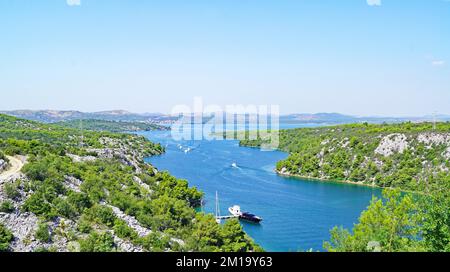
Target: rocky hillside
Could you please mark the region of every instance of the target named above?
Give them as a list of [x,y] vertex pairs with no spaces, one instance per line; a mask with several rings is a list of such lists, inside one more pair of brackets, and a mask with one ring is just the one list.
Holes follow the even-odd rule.
[[0,172],[4,170],[8,167],[8,160],[5,155],[1,152],[0,153]]
[[[280,131],[280,149],[289,152],[289,157],[277,164],[277,170],[280,174],[307,178],[348,181],[384,187],[397,187],[409,190],[429,190],[431,186],[436,186],[444,176],[449,176],[450,142],[450,123],[438,123],[434,129],[432,123],[412,123],[373,125],[368,123],[328,127],[285,130]],[[245,146],[258,146],[262,143],[261,139],[254,141],[247,140],[240,143]]]
[[[165,172],[160,172],[151,165],[144,163],[143,158],[164,152],[162,147],[138,136],[105,132],[84,131],[41,124],[0,114],[0,152],[15,160],[15,171],[0,179],[0,251],[55,251],[59,252],[72,251],[94,252],[101,251],[251,251],[260,250],[244,232],[237,221],[230,221],[222,226],[217,224],[212,216],[196,213],[195,208],[202,199],[202,192],[188,186],[187,181],[177,179]],[[0,177],[6,173],[0,170]]]

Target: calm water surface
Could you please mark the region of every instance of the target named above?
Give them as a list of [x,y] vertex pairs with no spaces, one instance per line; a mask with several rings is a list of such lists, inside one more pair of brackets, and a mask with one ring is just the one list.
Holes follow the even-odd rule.
[[276,162],[287,157],[286,153],[276,151],[270,152],[252,148],[239,147],[237,141],[173,141],[170,132],[163,131],[141,133],[153,141],[161,143],[166,149],[166,153],[160,156],[153,157],[146,160],[161,170],[167,170],[174,176],[188,180],[191,186],[196,186],[205,193],[205,200],[204,211],[214,213],[215,201],[215,192],[218,190],[222,215],[228,214],[227,208],[233,205],[240,205],[243,210],[257,214],[264,219],[261,225],[242,223],[245,230],[251,237],[267,251],[295,251],[312,249],[317,250],[322,250],[323,241],[329,239],[329,230],[334,226],[343,226],[349,228],[356,222],[362,210],[366,208],[373,195],[380,196],[380,190],[366,187],[336,183],[309,181],[277,176],[274,172]]

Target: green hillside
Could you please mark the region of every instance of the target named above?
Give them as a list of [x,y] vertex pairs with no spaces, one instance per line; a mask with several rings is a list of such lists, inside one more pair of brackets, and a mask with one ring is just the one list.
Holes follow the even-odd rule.
[[0,114],[0,154],[26,161],[20,173],[0,182],[0,251],[205,251],[251,251],[260,250],[244,232],[237,221],[232,220],[223,225],[217,225],[213,216],[197,213],[194,209],[201,201],[203,194],[195,188],[189,187],[187,181],[176,179],[166,172],[158,172],[154,167],[143,162],[144,157],[160,154],[165,151],[160,145],[152,143],[143,137],[133,135],[104,132],[84,131],[83,135],[79,130],[37,123]]
[[[450,176],[449,172],[450,144],[450,123],[438,123],[435,127],[429,123],[402,123],[404,124],[382,125],[356,124],[327,127],[280,130],[280,149],[289,152],[288,158],[277,163],[277,171],[283,175],[317,179],[349,181],[354,183],[385,187],[382,199],[374,197],[367,209],[363,212],[351,231],[338,226],[330,231],[330,240],[324,243],[325,250],[333,252],[450,252]],[[265,139],[251,140],[240,141],[243,146],[259,147]],[[402,193],[393,187],[422,193],[420,194]]]
[[[289,152],[289,157],[277,164],[277,170],[280,174],[307,178],[348,181],[384,187],[397,187],[408,190],[427,190],[436,185],[443,176],[449,176],[450,140],[450,123],[438,123],[434,129],[431,123],[405,123],[401,124],[385,124],[381,125],[365,124],[356,124],[314,128],[305,128],[280,131],[280,149]],[[242,146],[261,146],[262,139],[241,141]]]
[[56,125],[69,128],[89,130],[96,131],[123,132],[153,131],[154,130],[168,130],[169,128],[165,126],[158,125],[145,122],[136,122],[114,121],[89,119],[87,120],[77,120],[63,121],[54,124]]

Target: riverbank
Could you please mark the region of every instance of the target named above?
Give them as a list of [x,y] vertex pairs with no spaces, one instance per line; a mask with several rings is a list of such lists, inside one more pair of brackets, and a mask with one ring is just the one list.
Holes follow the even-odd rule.
[[407,190],[395,187],[382,187],[373,183],[371,184],[366,183],[362,182],[357,182],[346,180],[334,180],[321,178],[305,177],[307,176],[296,175],[288,173],[284,173],[276,169],[275,168],[275,173],[280,176],[286,178],[300,179],[304,181],[318,182],[329,183],[336,183],[353,185],[378,189],[394,189],[398,190],[403,193],[409,193],[417,195],[427,195],[427,193],[425,192],[421,192],[417,191]]
[[283,172],[276,169],[275,168],[275,173],[276,173],[280,176],[288,178],[293,178],[305,180],[310,181],[323,182],[327,182],[332,183],[330,182],[338,183],[349,184],[353,185],[364,186],[374,188],[384,188],[377,185],[373,184],[364,183],[351,181],[349,180],[334,180],[322,178],[306,177],[308,176],[296,175],[292,174]]

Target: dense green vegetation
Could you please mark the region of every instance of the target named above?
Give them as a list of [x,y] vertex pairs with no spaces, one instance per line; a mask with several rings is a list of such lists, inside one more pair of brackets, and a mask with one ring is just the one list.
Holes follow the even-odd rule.
[[373,199],[367,210],[362,213],[358,223],[354,227],[351,233],[346,229],[335,227],[331,232],[331,241],[324,243],[324,248],[333,252],[371,252],[375,251],[390,252],[415,252],[419,251],[440,252],[450,252],[450,178],[443,182],[442,189],[423,196],[413,196],[409,194],[402,195],[398,190],[384,189],[383,199]]
[[129,122],[119,121],[97,120],[90,119],[86,120],[74,120],[66,121],[55,123],[56,125],[69,128],[90,130],[95,131],[123,132],[151,131],[154,130],[168,130],[168,127],[158,125],[145,122]]
[[[323,244],[326,250],[334,252],[358,252],[373,251],[394,252],[417,251],[446,252],[450,251],[450,169],[450,123],[438,123],[434,128],[432,123],[408,123],[399,124],[353,124],[328,127],[280,130],[280,149],[289,152],[289,157],[277,164],[277,171],[284,175],[331,180],[339,180],[390,188],[399,188],[405,190],[420,192],[422,194],[401,193],[397,190],[384,189],[382,200],[374,198],[367,210],[362,213],[358,222],[351,231],[338,227],[331,230],[331,240]],[[245,146],[260,147],[266,140],[262,138],[251,140],[247,138],[240,144]]]
[[[117,238],[148,251],[249,251],[261,250],[243,231],[241,226],[236,222],[230,222],[220,227],[209,215],[198,213],[194,209],[200,202],[203,194],[196,189],[189,187],[187,181],[177,179],[165,172],[159,172],[150,165],[143,162],[144,157],[159,154],[164,151],[160,145],[154,144],[139,136],[106,132],[85,131],[82,136],[79,130],[37,123],[0,115],[0,149],[6,154],[13,156],[18,154],[27,156],[27,164],[21,169],[26,177],[13,183],[7,183],[0,188],[10,200],[17,200],[27,194],[20,209],[21,212],[30,212],[38,216],[41,221],[34,236],[40,241],[51,243],[55,236],[65,237],[70,243],[70,250],[81,251],[118,251]],[[152,231],[147,235],[141,235],[127,222],[113,211],[112,207],[117,207],[123,214],[136,220],[143,227]],[[50,222],[61,222],[56,229],[49,229]],[[53,248],[43,247],[38,251],[47,251]]]
[[[297,129],[280,131],[280,149],[289,152],[289,157],[277,164],[277,169],[281,174],[330,180],[342,180],[385,187],[393,187],[425,193],[420,195],[402,194],[398,191],[386,188],[381,199],[374,198],[367,210],[362,213],[358,222],[351,231],[336,227],[331,232],[331,239],[323,245],[327,251],[349,252],[376,251],[394,252],[399,251],[450,251],[450,177],[449,173],[450,123],[437,123],[435,129],[431,123],[404,123],[387,125],[354,124],[329,127]],[[240,141],[243,146],[260,146],[265,139],[248,140]]]
[[[383,187],[398,187],[406,190],[425,191],[439,186],[439,181],[449,176],[450,136],[450,123],[437,123],[435,130],[432,123],[419,123],[387,124],[377,125],[365,123],[316,128],[305,128],[280,131],[280,149],[289,152],[289,157],[277,164],[277,169],[280,173],[307,178],[313,178],[331,180],[342,180],[368,184]],[[260,138],[256,140],[248,140],[241,141],[241,145],[258,147],[265,141]],[[378,148],[384,144],[387,149],[392,148],[392,154],[384,154]],[[395,150],[395,148],[402,148],[402,143],[407,143],[403,150]],[[427,139],[435,137],[428,143]]]
[[[139,151],[138,155],[145,156],[160,154],[164,151],[160,145],[151,143],[143,137],[138,137],[133,135],[91,131],[83,133],[79,130],[67,128],[62,128],[51,125],[46,125],[31,121],[28,121],[4,115],[0,115],[0,148],[1,152],[7,155],[23,155],[44,156],[48,154],[55,154],[62,156],[67,154],[84,155],[94,155],[89,149],[104,148],[119,148],[126,147],[131,152]],[[102,142],[106,139],[110,139],[115,140],[118,144]]]

